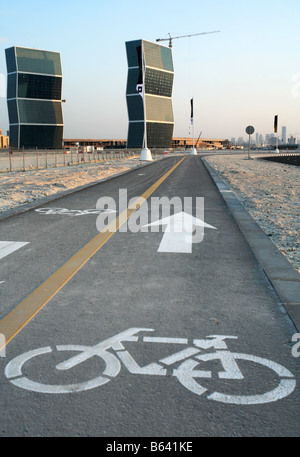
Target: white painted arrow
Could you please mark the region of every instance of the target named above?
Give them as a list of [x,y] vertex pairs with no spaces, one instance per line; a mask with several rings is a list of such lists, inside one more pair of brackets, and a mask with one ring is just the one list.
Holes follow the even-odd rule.
[[4,241],[0,241],[0,259],[1,259],[5,257],[15,251],[28,244],[28,242],[18,242]]
[[200,219],[196,218],[185,212],[179,212],[170,217],[164,218],[144,226],[147,227],[163,225],[167,226],[164,232],[164,234],[157,252],[192,253],[192,245],[195,239],[193,236],[193,231],[195,226],[205,227],[207,228],[216,229],[216,228],[206,223]]

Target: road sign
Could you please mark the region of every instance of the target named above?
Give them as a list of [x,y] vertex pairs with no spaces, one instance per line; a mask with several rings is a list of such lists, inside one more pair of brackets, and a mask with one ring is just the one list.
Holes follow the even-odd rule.
[[246,132],[249,136],[248,151],[248,159],[250,159],[250,137],[255,131],[254,127],[250,125],[246,128]]
[[249,126],[246,128],[246,132],[248,135],[252,135],[255,131],[254,127],[253,126]]

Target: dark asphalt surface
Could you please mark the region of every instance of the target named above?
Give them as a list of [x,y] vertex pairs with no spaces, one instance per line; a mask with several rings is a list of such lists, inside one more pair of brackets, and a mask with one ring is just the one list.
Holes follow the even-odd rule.
[[[157,252],[163,235],[161,227],[159,232],[116,232],[101,248],[7,345],[6,356],[0,359],[1,405],[5,413],[0,420],[0,436],[88,436],[111,437],[175,437],[300,436],[299,359],[292,356],[291,338],[296,331],[291,321],[281,308],[279,299],[262,270],[199,157],[187,157],[155,191],[152,197],[204,197],[205,221],[218,230],[205,229],[204,241],[194,245],[191,254]],[[276,388],[282,378],[269,366],[246,360],[235,359],[245,378],[237,380],[217,378],[222,366],[219,360],[203,362],[201,368],[194,362],[195,369],[211,370],[212,377],[197,379],[206,390],[201,396],[184,387],[172,373],[173,366],[169,366],[165,376],[129,372],[123,364],[118,375],[105,384],[89,390],[69,393],[49,394],[22,389],[5,376],[5,366],[17,356],[37,348],[52,347],[54,352],[32,358],[23,365],[21,374],[40,384],[62,385],[78,383],[99,377],[105,367],[102,359],[96,356],[65,372],[56,370],[54,366],[78,352],[55,352],[56,345],[73,345],[92,346],[130,328],[154,329],[154,332],[141,331],[139,340],[124,343],[124,347],[114,347],[116,351],[126,349],[141,368],[187,347],[174,343],[145,342],[141,336],[187,339],[190,347],[195,339],[203,340],[210,335],[236,336],[226,340],[229,350],[235,353],[249,354],[280,364],[292,374],[297,386],[287,397],[261,404],[224,403],[207,398],[214,392],[240,397],[261,395]],[[98,233],[96,226],[97,215],[75,216],[42,214],[34,209],[0,221],[1,241],[25,241],[29,244],[1,260],[0,268],[1,308],[1,319]],[[46,204],[42,208],[62,208],[83,210],[95,208],[99,197],[111,197],[118,201],[120,189],[127,189],[128,199],[141,195],[181,159],[174,156]],[[201,348],[201,356],[214,350]]]

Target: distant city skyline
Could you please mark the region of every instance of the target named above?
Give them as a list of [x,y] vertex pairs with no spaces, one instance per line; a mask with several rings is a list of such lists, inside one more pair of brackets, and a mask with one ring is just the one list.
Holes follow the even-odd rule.
[[[194,120],[196,138],[202,131],[202,138],[247,138],[245,131],[246,125],[254,125],[256,132],[264,136],[273,132],[274,114],[279,116],[278,136],[282,135],[282,127],[287,126],[286,137],[300,137],[300,65],[297,59],[300,34],[298,23],[300,4],[298,0],[268,0],[247,2],[215,0],[208,2],[192,0],[187,4],[177,0],[160,2],[153,0],[150,5],[131,0],[113,0],[109,2],[90,0],[84,3],[74,0],[53,0],[46,15],[36,0],[17,1],[1,6],[0,59],[0,128],[4,133],[8,128],[8,118],[6,101],[6,78],[5,49],[14,46],[20,46],[60,52],[64,77],[63,85],[65,138],[126,138],[128,123],[126,100],[127,67],[125,41],[140,39],[156,42],[157,38],[168,38],[168,32],[173,37],[190,34],[220,30],[220,33],[173,40],[173,58],[175,70],[173,97],[174,122],[174,137],[191,137],[190,114],[190,99],[194,97]],[[168,41],[159,43],[168,46]]]
[[[276,135],[274,132],[263,134],[259,132],[255,132],[251,137],[251,143],[258,145],[266,145],[275,143],[277,136],[280,144],[289,144],[300,143],[300,137],[295,135],[291,133],[287,135],[287,127],[283,125]],[[245,136],[241,136],[237,138],[231,136],[230,140],[232,144],[239,144],[243,142],[249,142],[249,136],[247,135]]]

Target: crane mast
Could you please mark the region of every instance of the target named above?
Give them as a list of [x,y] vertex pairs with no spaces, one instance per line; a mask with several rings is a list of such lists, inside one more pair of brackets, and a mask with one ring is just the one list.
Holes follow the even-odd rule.
[[156,42],[163,41],[169,41],[169,47],[172,48],[172,40],[174,39],[190,37],[195,36],[210,34],[214,33],[218,33],[221,31],[212,31],[210,32],[204,32],[195,34],[185,35],[181,36],[171,37],[170,33],[168,33],[169,37],[170,38],[160,38],[156,39]]

